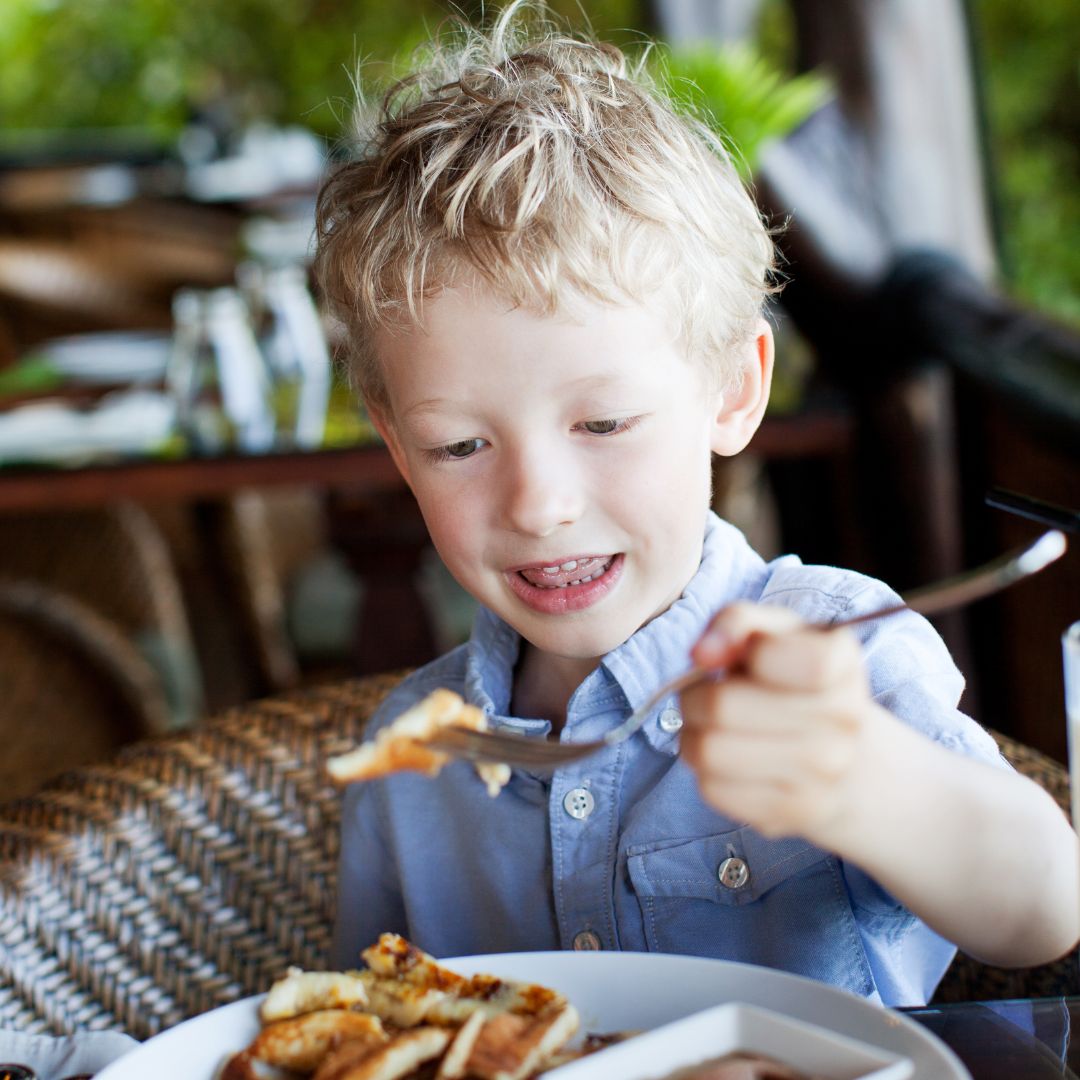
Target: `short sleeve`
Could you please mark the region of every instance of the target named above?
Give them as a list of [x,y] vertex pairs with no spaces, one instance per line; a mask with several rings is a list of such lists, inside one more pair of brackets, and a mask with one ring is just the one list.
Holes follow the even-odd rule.
[[[966,683],[941,637],[927,619],[910,610],[850,627],[862,644],[872,699],[903,721],[943,746],[989,764],[1008,767],[990,733],[957,708]],[[899,595],[882,582],[854,572],[830,567],[806,566],[789,557],[778,561],[760,600],[790,607],[810,622],[835,623],[900,602]]]

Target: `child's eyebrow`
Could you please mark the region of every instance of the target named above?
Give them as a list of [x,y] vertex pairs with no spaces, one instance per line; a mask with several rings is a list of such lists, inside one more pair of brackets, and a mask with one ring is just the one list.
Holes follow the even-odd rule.
[[442,398],[432,398],[415,403],[401,412],[401,420],[421,417],[428,413],[434,413],[447,406],[452,404],[448,399]]
[[570,382],[569,386],[578,391],[589,392],[619,387],[625,383],[623,377],[617,373],[600,373],[583,376]]
[[[567,387],[577,392],[590,392],[622,387],[624,379],[620,373],[599,373],[582,376],[568,381]],[[420,418],[430,413],[435,413],[448,408],[456,408],[458,404],[449,398],[437,397],[422,400],[411,405],[400,413],[402,420]]]

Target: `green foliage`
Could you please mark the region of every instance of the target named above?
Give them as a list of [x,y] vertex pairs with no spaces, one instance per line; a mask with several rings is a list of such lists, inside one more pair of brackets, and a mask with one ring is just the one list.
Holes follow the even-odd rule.
[[830,80],[813,72],[792,77],[785,74],[751,47],[739,46],[719,50],[711,45],[689,49],[656,52],[656,68],[658,77],[676,103],[706,121],[728,141],[744,174],[751,172],[763,145],[792,131],[826,100],[830,92]]
[[143,127],[162,135],[176,135],[194,111],[226,111],[222,120],[242,123],[255,119],[304,123],[324,133],[337,132],[335,105],[350,99],[350,67],[358,57],[373,53],[388,56],[419,27],[433,5],[419,0],[399,0],[393,5],[347,0],[227,0],[6,0],[0,7],[0,98],[5,104],[7,128]]
[[974,0],[972,11],[987,110],[991,150],[1001,220],[1004,267],[1014,290],[1021,298],[1068,321],[1080,323],[1080,247],[1077,243],[1077,225],[1080,219],[1080,25],[1075,0],[1044,0],[1031,4],[1019,4],[1006,0]]
[[[196,111],[217,115],[226,128],[257,120],[304,124],[332,139],[343,133],[353,98],[351,81],[359,63],[371,82],[386,80],[399,58],[456,10],[470,17],[499,6],[487,0],[273,0],[0,0],[0,103],[3,137],[10,142],[35,129],[137,128],[165,141],[175,138]],[[1075,0],[970,0],[984,78],[1002,220],[1005,265],[1018,294],[1045,309],[1080,322],[1080,246],[1075,243],[1075,223],[1080,220],[1080,25]],[[700,49],[657,56],[674,96],[712,122],[737,148],[747,172],[765,142],[795,127],[826,96],[826,83],[816,75],[787,79],[793,37],[787,3],[765,0],[761,52]],[[627,46],[641,41],[642,0],[547,0],[556,16]]]
[[[165,138],[177,135],[194,112],[216,113],[226,126],[258,120],[304,124],[331,138],[341,134],[352,100],[351,80],[360,62],[369,77],[385,77],[392,63],[457,10],[468,12],[473,5],[440,0],[167,0],[0,0],[0,93],[6,130],[137,127]],[[589,19],[599,32],[633,24],[636,0],[600,0],[589,5]],[[585,20],[573,0],[554,0],[552,10],[580,26]]]

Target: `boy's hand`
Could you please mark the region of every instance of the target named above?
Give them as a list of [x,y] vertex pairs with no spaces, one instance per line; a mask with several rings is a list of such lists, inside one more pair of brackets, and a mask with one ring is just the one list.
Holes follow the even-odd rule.
[[696,772],[702,796],[717,809],[768,836],[801,835],[821,846],[832,847],[844,819],[856,810],[855,780],[865,781],[864,769],[873,733],[884,713],[870,698],[859,643],[848,630],[823,631],[805,624],[795,613],[781,607],[738,603],[720,611],[692,652],[694,661],[703,666],[730,669],[723,681],[700,684],[683,692],[682,755]]

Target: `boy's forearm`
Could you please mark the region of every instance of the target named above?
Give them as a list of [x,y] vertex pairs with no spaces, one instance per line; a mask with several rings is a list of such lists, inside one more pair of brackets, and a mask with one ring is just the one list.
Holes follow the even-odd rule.
[[879,717],[852,806],[861,808],[834,823],[824,845],[863,869],[940,934],[983,962],[1006,966],[1025,966],[1048,961],[1066,952],[1080,936],[1080,843],[1064,815],[1046,792],[1023,776],[957,756],[887,714]]

